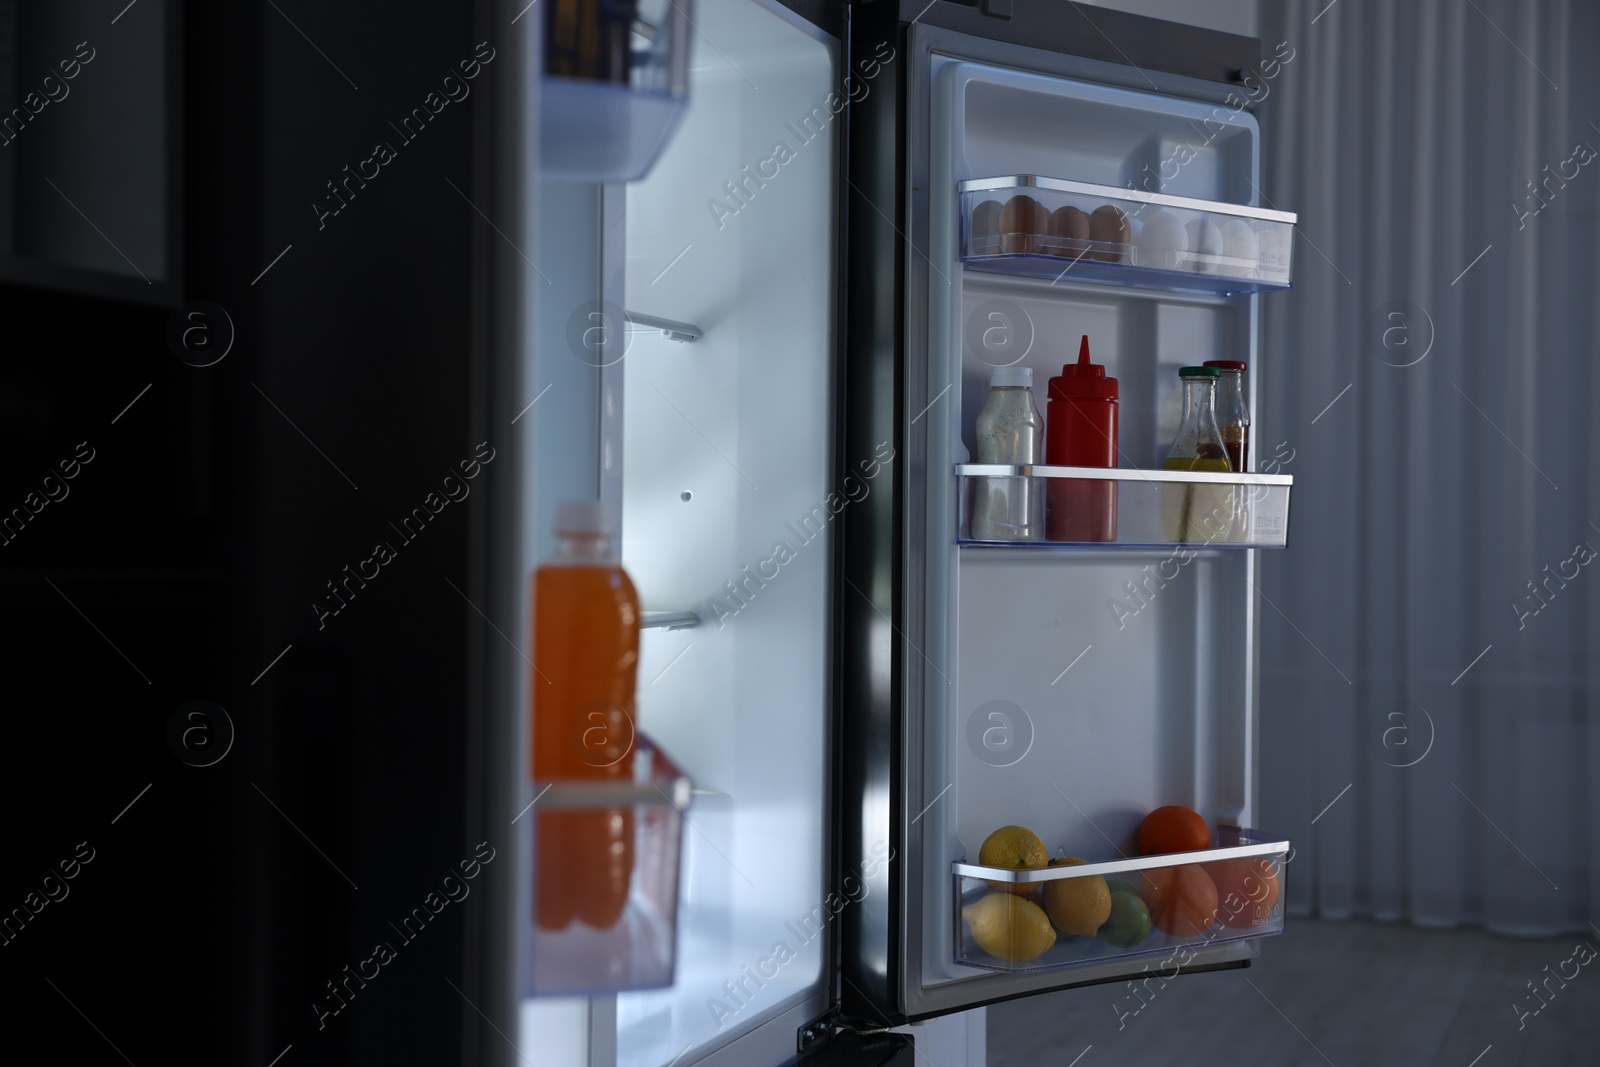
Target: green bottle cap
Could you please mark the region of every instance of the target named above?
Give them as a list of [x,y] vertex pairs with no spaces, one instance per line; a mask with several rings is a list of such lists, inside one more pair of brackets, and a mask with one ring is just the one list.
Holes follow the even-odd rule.
[[1186,366],[1179,369],[1180,378],[1220,378],[1220,370],[1214,367],[1202,366]]

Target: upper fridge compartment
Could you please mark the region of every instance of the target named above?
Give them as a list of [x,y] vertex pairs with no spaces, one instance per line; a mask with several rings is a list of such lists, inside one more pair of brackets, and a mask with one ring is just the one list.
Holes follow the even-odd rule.
[[934,135],[951,159],[960,203],[958,251],[966,267],[1059,281],[1086,281],[1169,290],[1231,294],[1288,286],[1295,215],[1259,205],[1257,150],[1260,130],[1242,95],[1217,103],[1163,96],[963,61],[936,61],[935,87],[954,120]]
[[1289,284],[1295,214],[1252,207],[1032,175],[961,181],[961,255],[965,266],[1000,273],[1182,290],[1229,293],[1286,288]]

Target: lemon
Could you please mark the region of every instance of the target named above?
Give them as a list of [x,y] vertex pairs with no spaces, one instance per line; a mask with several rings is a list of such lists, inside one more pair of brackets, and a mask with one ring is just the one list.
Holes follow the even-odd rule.
[[1056,934],[1048,917],[1038,905],[1007,892],[994,892],[963,908],[962,913],[978,946],[991,956],[1013,962],[1031,960],[1041,955],[1055,944]]
[[[980,847],[978,861],[980,865],[1020,870],[1042,868],[1048,865],[1048,852],[1042,840],[1032,831],[1019,825],[1010,825],[999,828],[989,835]],[[989,885],[995,889],[1019,895],[1030,895],[1038,888],[1035,884],[989,881]]]
[[[1092,937],[1109,918],[1112,910],[1112,895],[1105,879],[1099,876],[1086,876],[1044,882],[1042,901],[1043,909],[1056,930],[1065,935]],[[1050,866],[1078,865],[1085,863],[1082,859],[1070,857],[1051,861]]]

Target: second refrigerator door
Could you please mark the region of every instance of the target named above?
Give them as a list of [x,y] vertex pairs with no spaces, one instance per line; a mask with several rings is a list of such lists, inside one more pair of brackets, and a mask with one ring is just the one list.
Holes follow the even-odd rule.
[[645,180],[608,193],[611,239],[622,233],[625,269],[607,279],[607,296],[629,319],[625,358],[604,369],[602,491],[621,511],[622,557],[645,608],[638,698],[642,728],[671,753],[696,786],[685,819],[677,972],[671,988],[616,997],[615,1063],[632,1067],[781,1063],[794,1054],[797,1029],[824,1011],[831,991],[831,917],[824,907],[830,850],[830,713],[834,427],[837,130],[825,102],[837,85],[841,45],[828,33],[768,0],[700,0],[689,109],[674,141]]

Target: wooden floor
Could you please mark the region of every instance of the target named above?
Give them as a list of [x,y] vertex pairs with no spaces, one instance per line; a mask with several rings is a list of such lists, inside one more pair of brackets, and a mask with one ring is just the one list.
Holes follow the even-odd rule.
[[[994,1005],[987,1013],[987,1063],[993,1067],[1125,1067],[1390,1067],[1600,1066],[1600,957],[1580,967],[1573,948],[1582,942],[1600,951],[1600,937],[1516,941],[1476,931],[1432,932],[1360,921],[1338,922],[1290,918],[1285,934],[1264,943],[1261,957],[1249,970],[1181,976],[1160,988],[1152,981],[1140,1012],[1118,1016],[1139,1005],[1126,984],[1098,986]],[[1544,1006],[1537,1014],[1528,983],[1548,980]],[[1530,1012],[1520,1023],[1515,1004]]]

